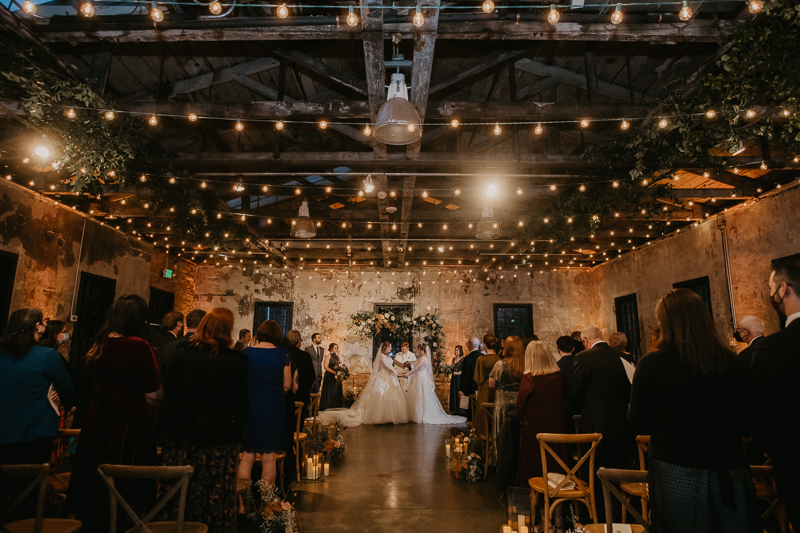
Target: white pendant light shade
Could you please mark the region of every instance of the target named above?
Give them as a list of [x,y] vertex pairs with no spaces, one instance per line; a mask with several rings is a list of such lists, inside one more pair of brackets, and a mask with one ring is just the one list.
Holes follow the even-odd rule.
[[313,222],[310,218],[307,202],[304,199],[299,210],[299,216],[292,221],[291,236],[296,238],[307,239],[312,238],[316,236],[316,230]]
[[392,75],[386,101],[380,109],[377,118],[377,124],[374,130],[374,137],[379,141],[388,145],[407,145],[413,143],[421,138],[420,118],[415,108],[408,100],[408,91],[403,74],[396,73]]
[[476,239],[489,240],[499,238],[501,234],[499,223],[493,218],[493,213],[491,208],[487,206],[484,206],[481,220],[477,226]]

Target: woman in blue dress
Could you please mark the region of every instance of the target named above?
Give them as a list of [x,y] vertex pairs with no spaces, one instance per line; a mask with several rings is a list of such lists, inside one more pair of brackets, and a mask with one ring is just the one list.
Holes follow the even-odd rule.
[[245,438],[242,446],[243,451],[238,473],[239,478],[250,479],[256,453],[261,453],[262,469],[262,479],[274,486],[276,478],[276,453],[286,445],[287,425],[284,396],[291,386],[291,358],[286,350],[278,347],[282,338],[281,326],[274,320],[267,320],[261,324],[255,335],[257,344],[242,351],[247,357],[247,380],[249,403],[249,410],[245,425]]

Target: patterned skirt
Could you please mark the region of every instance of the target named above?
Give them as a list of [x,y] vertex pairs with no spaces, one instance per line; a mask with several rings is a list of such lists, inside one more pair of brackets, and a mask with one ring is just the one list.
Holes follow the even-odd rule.
[[[194,471],[189,481],[184,520],[188,521],[199,522],[209,525],[209,533],[236,533],[236,522],[238,510],[236,494],[236,469],[240,443],[215,446],[197,446],[166,439],[162,448],[162,466],[192,466]],[[179,499],[177,494],[167,503],[162,520],[176,520]],[[166,480],[159,483],[158,492],[159,499],[173,486],[173,480]]]
[[682,532],[701,533],[762,533],[762,529],[755,491],[749,468],[745,466],[737,468],[712,470],[686,467],[651,459],[649,478],[652,513],[652,522],[650,530],[654,533],[678,533]]

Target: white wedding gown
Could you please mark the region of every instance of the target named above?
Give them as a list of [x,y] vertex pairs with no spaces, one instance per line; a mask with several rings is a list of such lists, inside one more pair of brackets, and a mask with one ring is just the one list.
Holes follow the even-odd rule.
[[373,365],[373,371],[361,394],[350,409],[329,409],[320,413],[317,418],[325,425],[341,422],[345,427],[352,427],[364,424],[403,424],[409,422],[406,396],[399,382],[390,357],[382,354],[378,354]]
[[408,403],[408,418],[413,422],[421,424],[444,425],[460,424],[466,422],[466,417],[447,415],[443,409],[435,390],[430,356],[426,354],[417,360],[415,368],[409,374],[409,388],[407,397]]

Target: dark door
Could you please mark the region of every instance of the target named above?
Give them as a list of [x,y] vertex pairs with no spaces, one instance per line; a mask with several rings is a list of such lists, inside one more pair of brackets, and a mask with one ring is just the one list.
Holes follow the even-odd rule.
[[149,321],[151,325],[160,326],[163,318],[166,314],[174,309],[174,303],[175,297],[174,293],[165,291],[151,287],[150,289],[149,312]]
[[638,309],[637,298],[636,293],[615,299],[615,304],[617,327],[617,331],[623,332],[628,337],[628,345],[627,350],[633,355],[634,360],[638,360],[641,355],[641,347],[639,330]]
[[[373,344],[372,357],[373,363],[380,346],[384,341],[388,341],[392,343],[392,353],[397,353],[400,349],[401,342],[408,342],[410,346],[410,351],[414,352],[413,340],[411,335],[404,337],[382,330],[380,335],[373,338]],[[375,304],[374,309],[376,314],[383,314],[390,313],[392,314],[411,313],[413,309],[412,304]]]
[[6,252],[0,251],[0,335],[4,331],[9,317],[18,259],[18,255]]

